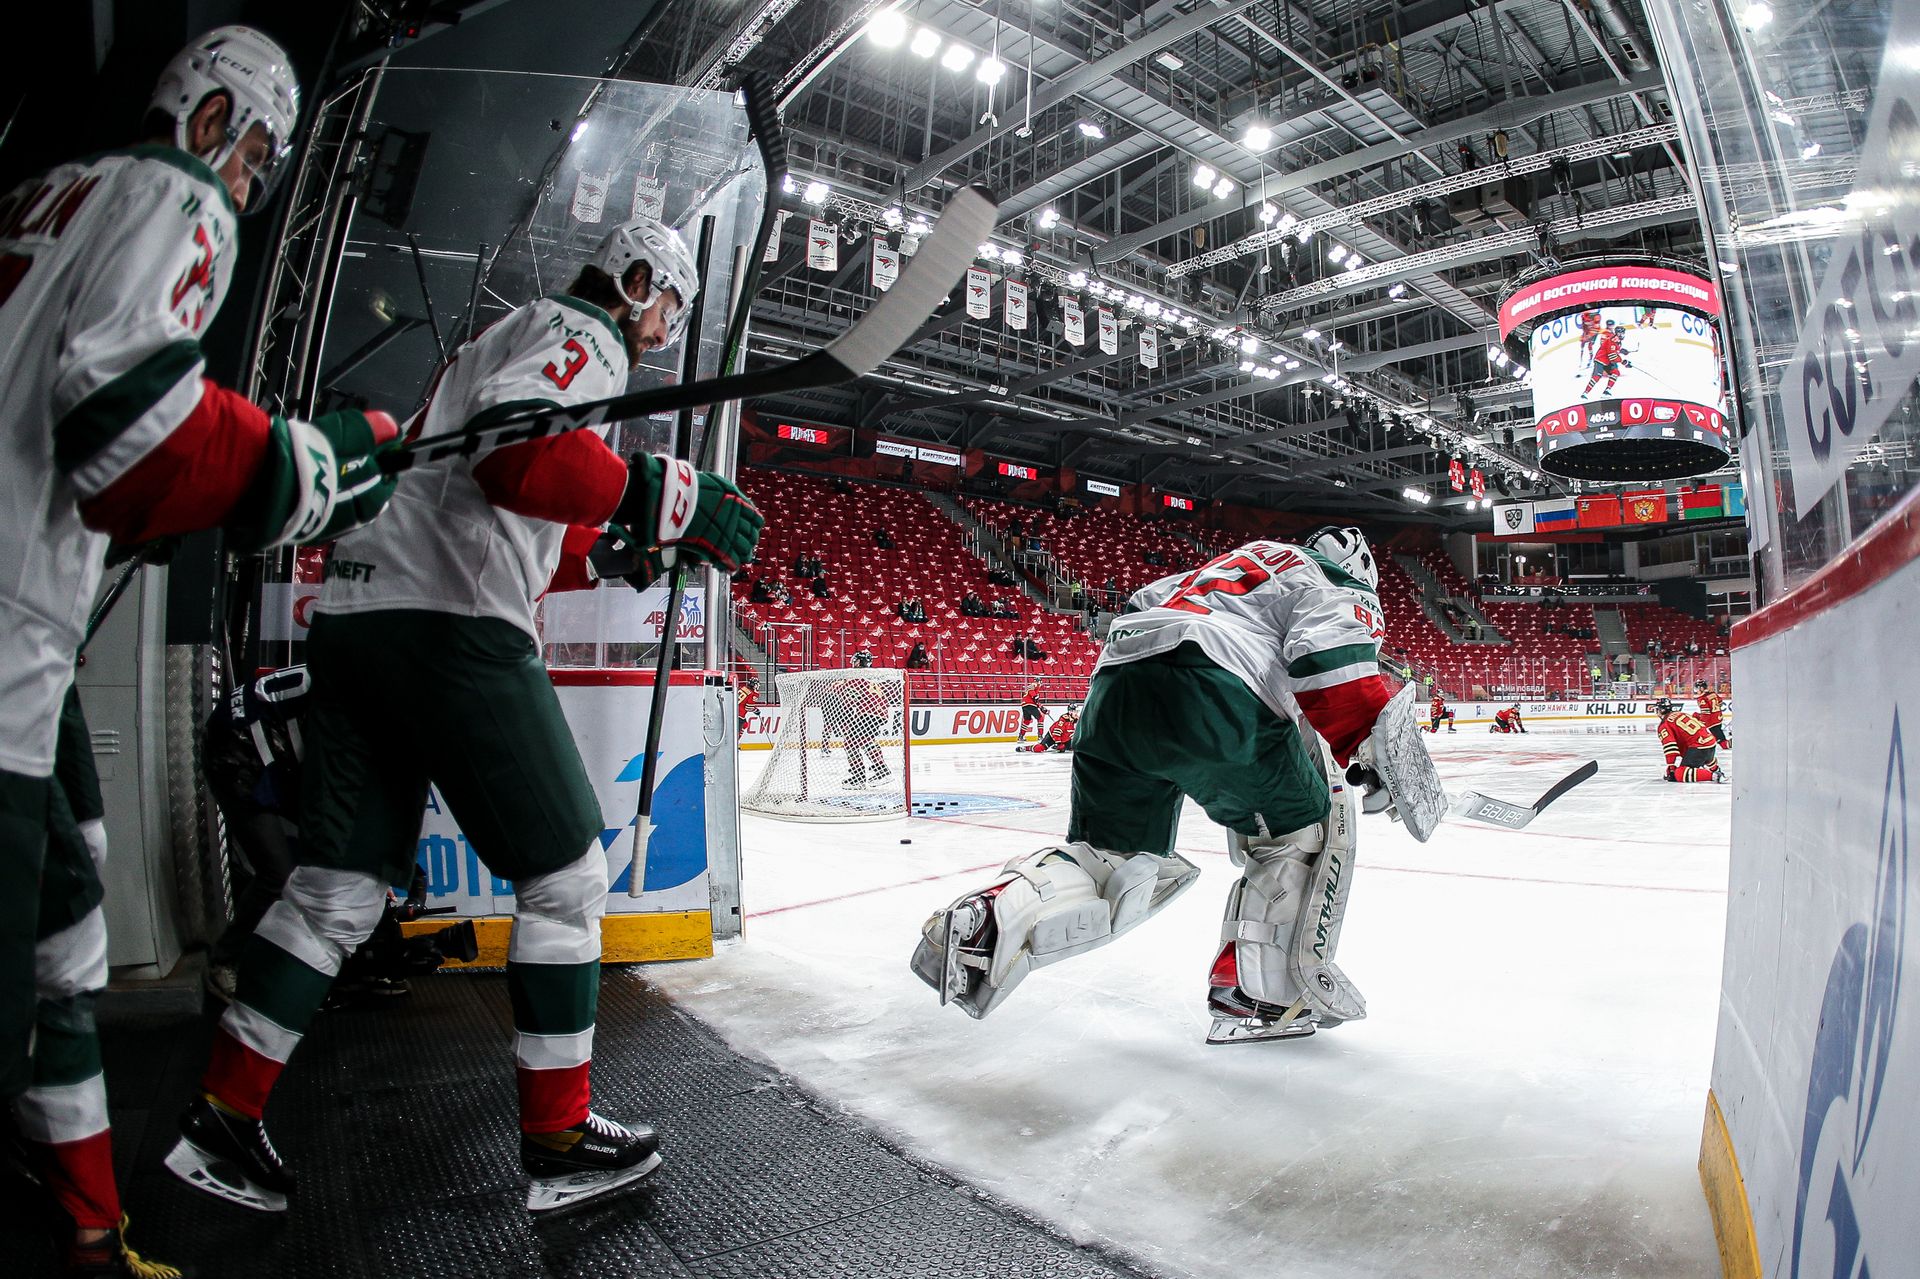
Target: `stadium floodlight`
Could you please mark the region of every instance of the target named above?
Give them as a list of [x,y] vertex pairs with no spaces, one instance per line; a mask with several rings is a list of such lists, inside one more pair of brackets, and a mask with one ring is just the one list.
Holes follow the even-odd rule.
[[1740,20],[1742,25],[1750,32],[1756,32],[1771,24],[1774,16],[1773,9],[1767,3],[1756,2],[1748,5],[1742,14]]
[[1312,342],[1317,342],[1321,339],[1322,333],[1316,328],[1310,328],[1302,334],[1303,339]]
[[1002,251],[1001,258],[1006,265],[1017,268],[1023,264],[1024,256],[1020,250],[1013,248],[1009,248]]
[[1313,229],[1303,222],[1294,234],[1299,244],[1304,245],[1310,242],[1313,236]]
[[997,84],[1004,76],[1007,69],[1005,64],[996,57],[989,56],[981,61],[975,71],[975,77],[980,83],[990,86]]
[[905,41],[909,27],[905,14],[898,9],[889,7],[874,13],[866,25],[865,34],[877,46],[883,48],[896,48]]
[[1249,334],[1240,339],[1240,348],[1244,353],[1251,354],[1257,353],[1260,349],[1260,341],[1256,336]]
[[1396,283],[1388,290],[1390,298],[1397,299],[1405,297],[1407,293],[1407,286],[1402,283]]
[[1346,348],[1343,340],[1335,338],[1332,342],[1328,344],[1327,350],[1331,353],[1336,353]]
[[1498,367],[1507,364],[1507,357],[1504,352],[1499,346],[1490,344],[1487,349],[1487,353],[1490,363]]
[[1192,182],[1195,187],[1204,189],[1212,186],[1217,175],[1210,165],[1201,164],[1193,171]]
[[1366,265],[1366,259],[1355,251],[1349,258],[1346,264],[1346,269],[1350,271],[1356,271]]
[[1213,184],[1212,193],[1216,198],[1225,198],[1232,194],[1235,188],[1235,184],[1230,178],[1222,176]]
[[797,189],[797,185],[791,173],[782,176],[781,189],[785,194],[793,194]]
[[1086,287],[1089,278],[1086,272],[1076,270],[1068,275],[1068,283],[1071,288],[1078,290]]
[[1059,223],[1060,218],[1056,210],[1051,206],[1047,206],[1040,211],[1038,218],[1039,226],[1043,229],[1050,229]]
[[881,218],[886,225],[893,228],[900,228],[904,222],[904,213],[900,206],[894,205],[886,208],[882,211]]
[[1270,202],[1263,201],[1259,209],[1259,220],[1264,224],[1272,225],[1280,215],[1276,206]]
[[1272,143],[1272,129],[1262,124],[1256,123],[1249,125],[1243,137],[1243,145],[1253,152],[1265,151]]
[[804,188],[801,198],[805,203],[818,206],[825,203],[829,195],[829,188],[824,182],[817,180],[810,180]]
[[1000,254],[999,247],[989,242],[980,244],[978,251],[978,256],[986,260],[995,261],[999,259]]
[[1288,359],[1285,363],[1285,367],[1288,371],[1292,371],[1301,367],[1301,361],[1297,359]]
[[1098,122],[1088,119],[1082,119],[1076,122],[1076,128],[1081,135],[1091,140],[1104,140],[1106,136],[1105,130]]
[[1248,359],[1241,362],[1239,366],[1239,371],[1243,373],[1250,373],[1254,371],[1257,366],[1255,361]]
[[940,33],[929,27],[922,26],[914,35],[909,45],[910,52],[923,59],[931,58],[940,48],[944,41]]
[[1338,243],[1332,243],[1328,249],[1327,257],[1330,262],[1336,265],[1343,264],[1346,260],[1348,252],[1345,246]]
[[940,59],[941,65],[950,71],[959,72],[965,71],[974,61],[976,55],[972,49],[962,44],[954,43],[947,46]]

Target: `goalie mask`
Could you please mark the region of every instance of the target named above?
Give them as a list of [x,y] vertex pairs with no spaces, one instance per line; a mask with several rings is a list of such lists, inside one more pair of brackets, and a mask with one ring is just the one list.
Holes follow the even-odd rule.
[[1330,561],[1352,577],[1363,583],[1368,591],[1378,592],[1378,572],[1372,551],[1363,533],[1356,527],[1327,525],[1313,531],[1300,544]]
[[255,124],[261,125],[267,140],[267,159],[252,172],[252,190],[246,203],[249,210],[258,210],[275,188],[292,148],[292,136],[299,109],[299,85],[285,50],[254,28],[230,24],[205,33],[175,55],[160,76],[149,107],[173,121],[174,143],[182,150],[191,151],[186,134],[189,119],[210,96],[221,93],[230,103],[223,141],[211,154],[197,157],[217,171],[228,162],[234,150]]
[[[678,343],[690,323],[691,305],[700,285],[696,262],[678,231],[650,218],[638,217],[613,230],[600,244],[589,264],[612,278],[616,292],[638,312],[652,305],[664,290],[673,290],[680,302],[669,322],[666,346]],[[627,294],[624,280],[634,262],[645,261],[651,270],[647,290],[637,297]]]

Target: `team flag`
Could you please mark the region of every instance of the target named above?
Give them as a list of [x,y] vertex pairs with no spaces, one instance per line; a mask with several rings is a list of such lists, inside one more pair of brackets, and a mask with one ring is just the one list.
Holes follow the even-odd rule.
[[1728,517],[1744,517],[1747,509],[1743,483],[1730,483],[1723,486],[1724,512]]
[[1598,495],[1578,498],[1578,526],[1584,528],[1618,526],[1622,521],[1619,495]]
[[1496,535],[1507,536],[1527,534],[1535,531],[1534,505],[1524,502],[1497,505],[1492,512],[1493,531]]
[[1724,513],[1723,492],[1720,485],[1705,485],[1695,488],[1682,488],[1679,493],[1682,520],[1720,518]]
[[1622,496],[1622,518],[1624,523],[1641,525],[1667,522],[1669,517],[1666,491],[1658,489],[1651,490],[1629,491]]
[[1577,526],[1578,512],[1574,500],[1570,498],[1554,498],[1533,503],[1535,531],[1568,530]]

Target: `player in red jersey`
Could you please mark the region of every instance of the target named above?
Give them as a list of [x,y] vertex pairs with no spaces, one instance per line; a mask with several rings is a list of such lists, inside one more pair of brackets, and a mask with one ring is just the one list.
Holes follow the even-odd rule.
[[1441,694],[1436,691],[1431,702],[1428,732],[1438,734],[1440,723],[1445,722],[1449,733],[1455,732],[1455,713],[1447,706]]
[[1625,330],[1615,322],[1609,321],[1596,346],[1593,357],[1591,375],[1582,392],[1583,399],[1604,376],[1607,381],[1602,393],[1611,394],[1622,370],[1633,366],[1625,357],[1624,342]]
[[1071,753],[1074,734],[1078,718],[1077,708],[1069,707],[1058,715],[1047,729],[1038,734],[1037,740],[1030,745],[1016,748],[1032,753],[1044,753],[1050,751],[1062,753]]
[[1498,711],[1489,727],[1489,732],[1500,733],[1526,733],[1527,731],[1522,720],[1518,703],[1514,703]]
[[1597,310],[1589,310],[1581,313],[1578,319],[1580,338],[1580,355],[1583,360],[1590,359],[1601,332],[1603,323],[1601,312]]
[[738,724],[738,735],[744,735],[749,718],[757,712],[759,703],[757,678],[748,674],[741,680],[740,691],[737,702]]
[[1025,690],[1021,702],[1021,721],[1016,739],[1017,743],[1025,742],[1028,722],[1032,721],[1035,725],[1036,740],[1043,738],[1046,728],[1046,712],[1041,703],[1041,684],[1039,680],[1032,680]]
[[1721,748],[1730,749],[1730,742],[1723,721],[1727,706],[1726,699],[1716,690],[1712,689],[1705,680],[1695,682],[1695,694],[1697,706],[1696,718],[1707,728]]
[[1664,775],[1671,782],[1705,782],[1726,783],[1731,780],[1718,763],[1715,737],[1698,718],[1683,711],[1671,700],[1663,698],[1654,704],[1659,717],[1658,732],[1667,766]]

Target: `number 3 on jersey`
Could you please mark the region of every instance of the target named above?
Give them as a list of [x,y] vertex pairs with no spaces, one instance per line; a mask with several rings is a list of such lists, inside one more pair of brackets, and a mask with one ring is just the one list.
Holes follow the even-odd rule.
[[1205,614],[1213,610],[1197,601],[1199,597],[1210,594],[1245,595],[1270,579],[1270,573],[1246,554],[1234,554],[1211,561],[1188,576],[1162,607]]
[[562,347],[568,358],[564,368],[559,367],[553,362],[548,362],[542,373],[561,389],[566,389],[581,369],[585,367],[589,357],[586,351],[577,340],[569,338]]

